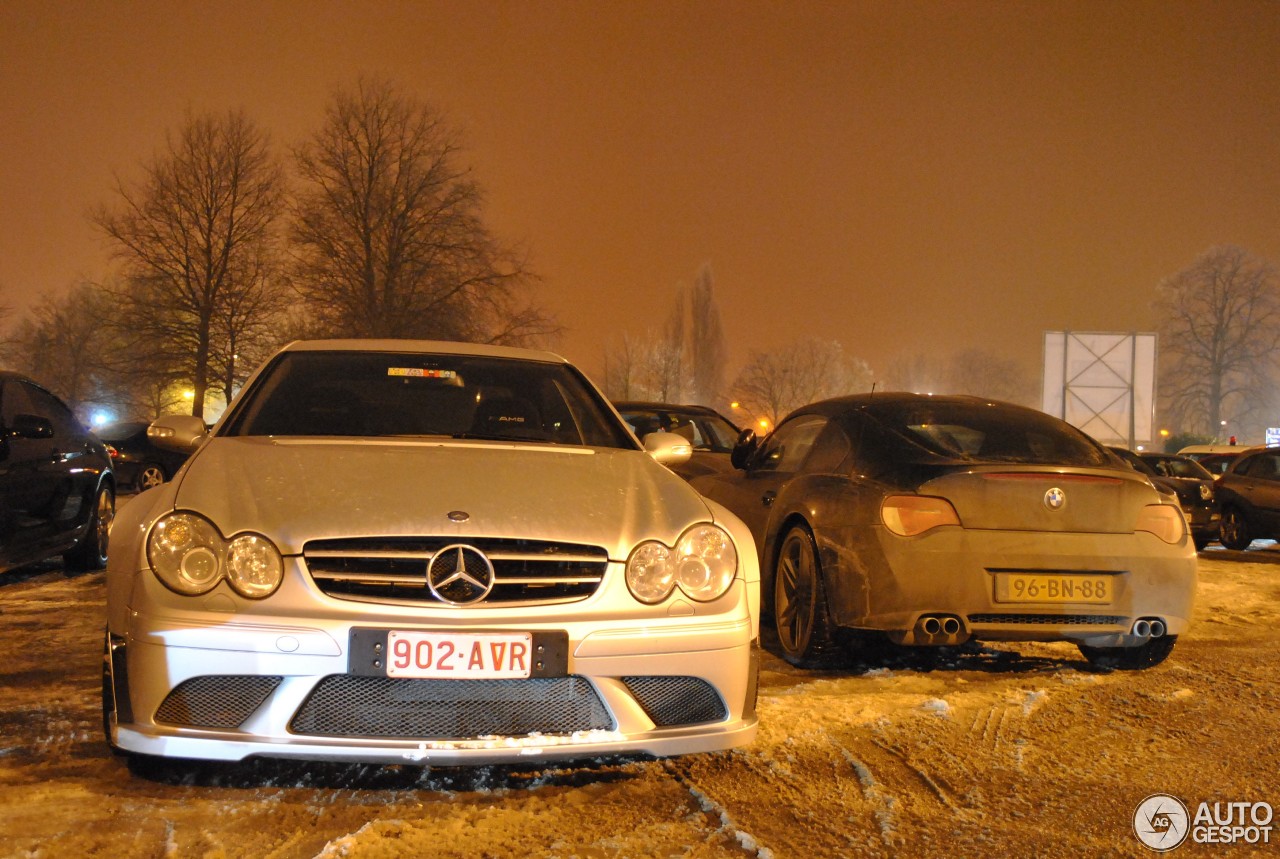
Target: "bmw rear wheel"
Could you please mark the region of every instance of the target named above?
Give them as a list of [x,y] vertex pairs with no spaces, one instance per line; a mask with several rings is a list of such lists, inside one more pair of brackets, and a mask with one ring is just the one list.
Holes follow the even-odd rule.
[[834,636],[834,627],[829,618],[820,564],[813,536],[807,527],[799,525],[791,528],[781,546],[775,570],[773,611],[779,641],[785,660],[800,667],[815,667],[830,663],[840,650]]
[[1244,515],[1238,508],[1231,507],[1223,511],[1220,527],[1220,541],[1225,547],[1232,550],[1245,550],[1251,543],[1253,538]]

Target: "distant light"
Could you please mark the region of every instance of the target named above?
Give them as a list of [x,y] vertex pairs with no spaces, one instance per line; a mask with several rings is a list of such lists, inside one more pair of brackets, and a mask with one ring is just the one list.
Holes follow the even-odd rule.
[[104,410],[97,410],[91,414],[91,424],[96,427],[106,424],[112,421],[112,414]]
[[1160,429],[1159,434],[1163,437],[1167,437],[1170,435],[1170,431],[1166,429]]
[[761,418],[757,421],[761,427],[767,429],[769,425],[769,420],[765,418]]
[[185,389],[182,393],[182,397],[186,400],[194,400],[194,391],[191,389]]
[[1137,444],[1136,449],[1137,452],[1141,452],[1145,449],[1143,445],[1138,445]]
[[729,404],[732,409],[738,409],[742,407],[738,401],[734,401]]

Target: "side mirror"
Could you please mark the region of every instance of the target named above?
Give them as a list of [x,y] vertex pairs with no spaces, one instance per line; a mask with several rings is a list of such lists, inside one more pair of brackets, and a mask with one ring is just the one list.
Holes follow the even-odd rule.
[[9,428],[10,434],[27,439],[37,439],[52,438],[54,434],[51,422],[47,419],[39,416],[28,414],[19,414],[14,416],[12,424]]
[[745,469],[748,463],[760,445],[760,440],[753,429],[748,428],[741,431],[730,455],[730,461],[733,467],[739,469]]
[[191,453],[202,443],[207,433],[206,425],[202,419],[191,415],[167,415],[153,421],[147,430],[147,438],[159,447],[183,453]]
[[646,434],[641,441],[645,449],[654,460],[663,465],[676,465],[685,463],[690,459],[692,452],[692,445],[689,440],[678,434],[659,431]]

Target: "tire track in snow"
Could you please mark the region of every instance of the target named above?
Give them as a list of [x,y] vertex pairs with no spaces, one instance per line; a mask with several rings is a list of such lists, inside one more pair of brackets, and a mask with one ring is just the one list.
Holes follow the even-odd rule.
[[723,805],[715,801],[706,793],[695,785],[689,772],[681,770],[674,759],[665,759],[662,763],[668,774],[690,794],[704,814],[713,816],[719,821],[720,825],[716,832],[722,833],[737,842],[747,854],[762,859],[776,859],[772,850],[759,844],[756,838],[740,828]]

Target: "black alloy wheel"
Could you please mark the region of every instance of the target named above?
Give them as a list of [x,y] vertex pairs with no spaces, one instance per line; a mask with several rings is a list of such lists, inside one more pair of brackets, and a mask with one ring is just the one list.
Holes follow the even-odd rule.
[[92,571],[106,568],[109,534],[115,513],[115,496],[110,484],[105,483],[97,490],[86,533],[78,545],[63,555],[64,564],[69,570],[80,571]]
[[807,527],[799,525],[791,528],[781,546],[775,570],[773,611],[779,641],[785,660],[799,667],[817,667],[829,664],[840,653],[828,613],[820,563],[813,536]]
[[1246,519],[1242,511],[1234,507],[1230,507],[1223,511],[1220,526],[1220,541],[1225,548],[1233,550],[1244,550],[1251,544],[1253,539]]

